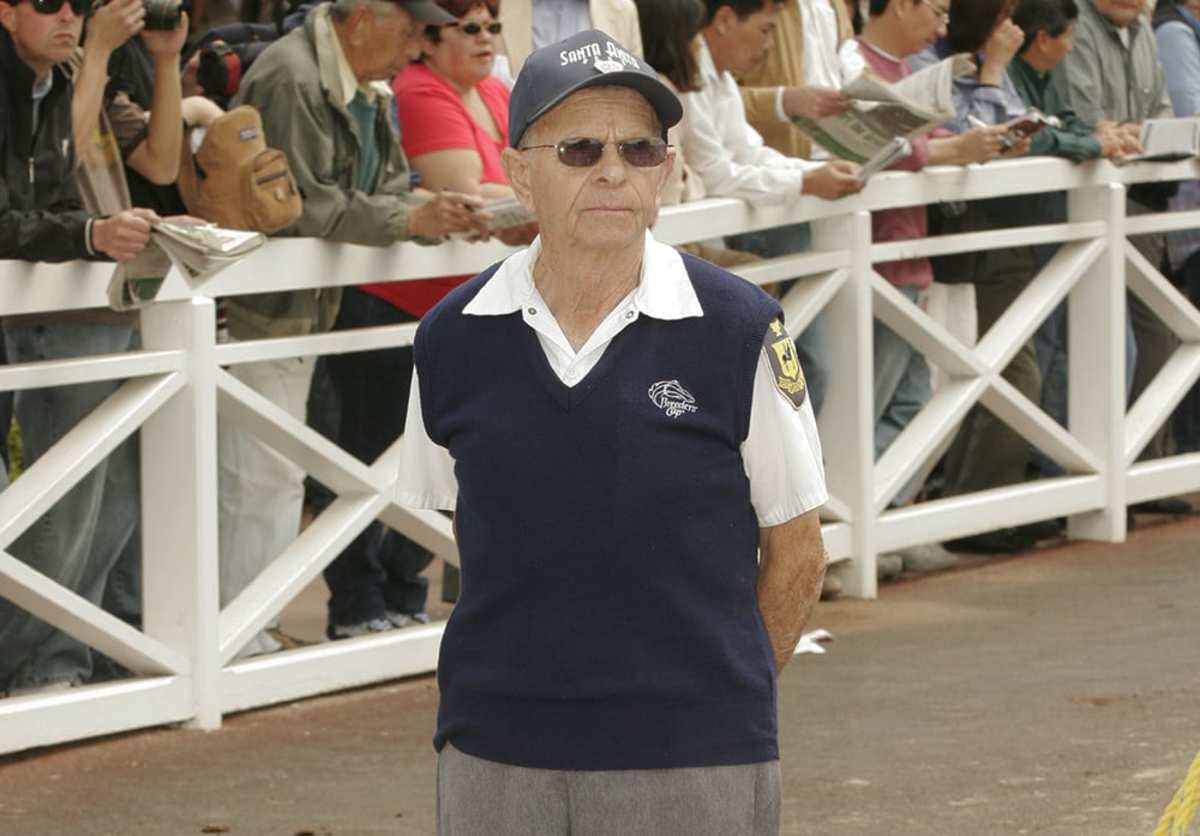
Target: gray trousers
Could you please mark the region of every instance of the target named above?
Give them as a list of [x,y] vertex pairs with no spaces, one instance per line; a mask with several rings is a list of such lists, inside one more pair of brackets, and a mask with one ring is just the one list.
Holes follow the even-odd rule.
[[779,761],[745,765],[655,770],[567,771],[523,768],[493,762],[467,755],[448,744],[439,755],[437,780],[438,836],[619,836],[776,836],[780,831],[781,778]]

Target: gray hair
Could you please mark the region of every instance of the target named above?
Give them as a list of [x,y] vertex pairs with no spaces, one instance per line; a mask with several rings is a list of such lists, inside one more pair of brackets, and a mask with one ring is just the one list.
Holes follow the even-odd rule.
[[394,3],[383,0],[331,0],[330,16],[336,21],[343,22],[349,18],[356,7],[365,6],[376,9],[386,7],[394,9],[401,8]]

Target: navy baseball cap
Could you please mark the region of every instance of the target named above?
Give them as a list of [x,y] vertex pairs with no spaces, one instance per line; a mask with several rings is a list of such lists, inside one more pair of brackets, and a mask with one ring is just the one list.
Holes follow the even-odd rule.
[[533,52],[526,61],[512,89],[509,111],[509,137],[511,146],[517,149],[527,129],[536,121],[575,92],[589,87],[606,86],[624,86],[639,92],[657,113],[664,133],[682,119],[682,106],[678,98],[649,65],[626,50],[607,34],[596,30],[588,30]]

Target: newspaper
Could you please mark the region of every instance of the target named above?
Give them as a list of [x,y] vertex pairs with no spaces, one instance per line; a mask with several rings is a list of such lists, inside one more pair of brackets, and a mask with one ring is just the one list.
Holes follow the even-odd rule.
[[859,182],[865,183],[870,177],[912,154],[912,146],[908,139],[901,137],[896,137],[871,158],[860,165],[858,173]]
[[530,223],[535,220],[535,215],[523,206],[515,196],[510,198],[498,198],[484,203],[482,209],[492,214],[493,218],[489,226],[490,231],[501,230]]
[[966,53],[952,56],[936,64],[922,69],[893,84],[886,83],[868,69],[840,91],[852,100],[848,111],[815,121],[801,117],[794,118],[792,122],[835,157],[863,164],[882,152],[894,138],[914,139],[926,133],[955,117],[952,88],[953,79],[975,72],[975,63]]
[[1200,151],[1200,119],[1193,117],[1150,119],[1142,123],[1140,135],[1140,143],[1143,149],[1140,154],[1121,157],[1113,161],[1118,165],[1144,161],[1177,161],[1196,156]]
[[156,296],[172,264],[188,279],[195,280],[206,278],[242,259],[265,243],[267,237],[258,232],[224,229],[208,224],[186,224],[165,221],[152,224],[151,241],[137,257],[116,267],[108,288],[109,305],[115,310],[131,310],[152,301]]

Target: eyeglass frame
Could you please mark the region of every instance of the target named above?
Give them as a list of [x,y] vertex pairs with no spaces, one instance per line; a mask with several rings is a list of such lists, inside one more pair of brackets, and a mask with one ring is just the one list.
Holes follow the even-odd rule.
[[[634,168],[645,169],[656,168],[664,163],[672,146],[662,137],[644,136],[610,142],[592,137],[567,137],[554,144],[545,144],[521,146],[516,150],[525,151],[544,149],[554,149],[558,160],[563,165],[570,168],[591,168],[598,164],[603,157],[603,150],[609,145],[615,145],[622,162]],[[662,148],[663,155],[661,159],[651,165],[640,165],[632,161],[626,155],[625,146],[641,142],[650,142],[656,148]],[[567,162],[564,158],[568,144],[581,142],[599,143],[600,151],[593,162],[579,165]]]
[[[92,7],[92,0],[29,0],[30,4],[37,13],[49,16],[58,14],[65,5],[69,6],[76,17],[85,18]],[[23,0],[3,0],[14,7],[20,4]],[[54,9],[42,8],[50,4],[56,4]]]
[[948,25],[950,21],[950,12],[949,7],[943,10],[933,4],[932,0],[917,0],[917,2],[928,6],[939,18],[943,25]]

